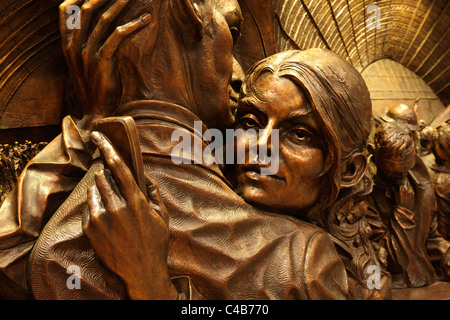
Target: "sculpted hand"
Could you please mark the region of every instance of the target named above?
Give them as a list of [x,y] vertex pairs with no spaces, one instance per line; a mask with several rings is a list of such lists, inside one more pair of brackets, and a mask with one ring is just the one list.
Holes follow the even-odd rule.
[[[121,89],[120,82],[116,71],[117,67],[116,53],[123,40],[136,31],[146,26],[150,21],[150,15],[146,14],[126,24],[116,27],[110,35],[108,30],[122,11],[132,1],[128,0],[118,0],[114,1],[104,0],[92,0],[88,1],[78,0],[66,0],[60,6],[60,28],[64,54],[68,64],[73,84],[82,104],[84,116],[81,122],[82,129],[91,130],[95,120],[110,115],[115,111]],[[67,10],[73,5],[81,6],[78,18],[80,29],[69,29],[67,22],[72,12]],[[101,14],[100,19],[94,21],[95,18],[106,5],[107,9]]]
[[409,210],[412,211],[414,210],[415,200],[415,195],[414,190],[408,180],[409,179],[404,179],[403,184],[402,182],[399,186],[398,191],[395,192],[394,197],[396,204]]
[[166,209],[159,194],[157,185],[149,180],[148,187],[148,201],[139,188],[130,170],[111,145],[100,133],[92,132],[92,141],[98,146],[105,162],[105,169],[97,173],[95,179],[97,184],[88,190],[88,209],[83,218],[83,230],[97,254],[105,265],[121,277],[126,284],[130,299],[177,299],[178,294],[170,279],[167,263],[169,232],[168,227],[168,217]]

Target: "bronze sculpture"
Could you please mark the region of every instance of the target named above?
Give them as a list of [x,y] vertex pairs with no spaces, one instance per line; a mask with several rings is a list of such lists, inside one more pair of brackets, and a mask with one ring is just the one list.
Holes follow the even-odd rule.
[[[160,137],[169,137],[175,123],[181,124],[198,118],[186,109],[164,101],[153,101],[126,103],[116,114],[128,112],[134,115],[139,130],[141,120],[145,130],[141,131],[141,146],[144,156],[144,162],[149,164],[151,169],[146,171],[158,184],[165,204],[169,213],[192,221],[176,225],[177,217],[172,217],[172,227],[181,228],[174,233],[169,245],[169,264],[171,271],[176,270],[179,275],[189,274],[195,285],[205,298],[225,298],[262,297],[271,298],[304,297],[334,297],[343,298],[348,296],[345,270],[331,242],[323,231],[307,224],[287,218],[276,217],[272,215],[261,215],[231,192],[217,167],[208,168],[198,167],[187,169],[177,165],[169,171],[162,168],[172,164],[163,156],[170,145],[153,143],[155,134]],[[101,297],[114,298],[125,297],[134,293],[131,279],[123,279],[127,284],[128,294],[125,290],[120,279],[102,266],[91,250],[81,228],[81,206],[87,199],[79,197],[86,194],[85,177],[68,202],[73,210],[68,209],[64,204],[51,218],[42,232],[31,256],[31,288],[36,298],[67,298],[72,297],[97,298]],[[271,258],[261,253],[277,243],[279,236],[286,235],[286,240],[277,245],[278,250],[295,250],[292,245],[304,246],[308,235],[316,235],[313,240],[306,248],[314,258],[317,254],[328,263],[325,270],[334,265],[333,272],[325,272],[316,266],[312,269],[299,272],[289,271],[287,285],[278,284],[261,288],[259,281],[275,279],[272,273],[277,274],[277,268],[284,268],[285,263],[276,258],[276,254]],[[40,166],[39,160],[44,158],[47,151],[56,154],[52,149],[63,147],[60,165],[70,167],[63,170],[83,175],[87,170],[90,161],[88,149],[80,142],[87,136],[77,130],[73,121],[68,118],[63,125],[63,135],[51,144],[28,168]],[[214,7],[208,2],[203,9],[207,11],[226,9],[231,10],[217,16],[220,23],[218,33],[226,38],[221,40],[221,49],[227,48],[227,55],[223,61],[226,75],[223,80],[226,84],[231,80],[232,54],[232,45],[233,39],[229,30],[233,25],[227,25],[224,16],[227,12],[235,13],[237,6]],[[82,278],[84,291],[68,291],[65,283],[67,263],[77,265],[77,259],[88,259],[79,265],[84,265]],[[183,195],[189,181],[178,178],[187,178],[186,171],[201,177],[197,182],[199,189],[196,193],[190,186],[191,202],[185,202]],[[70,243],[76,243],[75,248],[82,251],[60,258],[57,252],[61,249],[66,252],[64,240],[53,238],[56,234],[55,226]],[[201,206],[214,222],[205,224],[203,215],[192,215],[196,211],[194,201],[200,201]],[[239,239],[248,245],[241,245],[238,240],[228,241],[224,247],[221,237],[229,238],[232,229],[238,230]],[[213,198],[223,205],[217,209],[217,202],[209,203],[201,191],[214,189]],[[189,27],[201,32],[203,24],[194,19],[196,15],[187,20]],[[321,283],[330,285],[337,280],[343,284],[330,287],[331,291],[321,286],[316,289],[316,279],[327,278]],[[154,124],[160,129],[155,132],[147,122],[147,117],[161,119]],[[50,269],[57,272],[51,275],[48,282],[41,277],[34,277],[42,272],[47,273]],[[251,268],[248,261],[258,265],[264,261],[271,262],[270,269],[266,267]],[[301,261],[292,265],[296,267],[310,266],[303,262],[304,255],[297,255],[293,258]],[[147,277],[134,271],[130,278],[141,280]],[[300,274],[311,273],[315,274],[304,279],[290,278]],[[229,93],[228,89],[221,91],[228,108]],[[217,265],[205,264],[212,259],[214,254],[218,254]],[[177,95],[180,90],[173,90],[166,82],[164,89]],[[170,42],[171,38],[165,35],[170,30],[164,29],[164,36],[160,40]],[[90,167],[91,172],[98,170],[99,166],[95,161]],[[317,245],[330,249],[322,252],[313,249]],[[74,232],[62,231],[68,222]],[[195,10],[189,2],[182,1],[178,4],[189,5],[188,10]],[[203,122],[216,121],[206,114]],[[151,160],[151,154],[159,155],[157,162]],[[177,81],[185,89],[185,82],[181,82],[176,78],[168,77]],[[156,3],[167,9],[168,2]],[[174,16],[184,15],[185,11],[181,12],[175,11]],[[233,212],[225,213],[221,210],[228,207]],[[85,263],[93,263],[94,269],[90,269]],[[218,272],[218,266],[225,268],[223,273]],[[183,239],[187,235],[194,235],[193,239]],[[256,244],[248,244],[248,239],[253,239]],[[208,41],[208,37],[198,37],[203,41]],[[72,190],[74,185],[68,185],[66,190]],[[189,255],[201,261],[189,260]],[[159,288],[154,287],[160,293],[166,293]],[[296,240],[290,245],[288,239]],[[205,108],[211,108],[207,101]],[[216,245],[219,249],[210,251]],[[194,46],[194,59],[197,46]],[[68,147],[65,153],[64,142]],[[66,154],[71,157],[67,162]],[[157,92],[164,97],[164,92]],[[191,228],[198,228],[195,233]],[[188,248],[193,251],[188,255]],[[138,61],[149,61],[144,58]],[[174,188],[177,184],[180,191]],[[239,20],[239,16],[231,16]],[[71,181],[79,181],[80,177]],[[35,243],[31,241],[29,248]],[[206,185],[199,183],[204,180]],[[178,245],[179,241],[186,244]],[[196,253],[199,249],[203,254]],[[8,199],[14,200],[14,195]],[[34,208],[40,207],[35,203]],[[248,277],[255,279],[248,281]],[[207,47],[212,45],[206,42]],[[22,176],[26,179],[27,173]],[[277,222],[270,223],[271,219]],[[228,23],[234,23],[232,19]]]
[[[437,211],[436,216],[437,221],[434,226],[435,230],[434,232],[439,234],[448,241],[450,240],[449,233],[450,233],[448,199],[448,183],[449,179],[448,150],[449,132],[450,126],[446,123],[444,123],[434,130],[431,144],[431,148],[435,158],[435,162],[430,168],[430,173],[434,188],[437,203],[436,207]],[[441,272],[441,276],[448,281],[450,278],[450,258],[447,252],[447,256],[439,262],[438,268]]]
[[[64,118],[63,133],[28,165],[15,190],[2,205],[0,243],[2,254],[0,280],[3,284],[0,293],[7,298],[176,299],[270,298],[275,299],[390,298],[390,275],[383,271],[382,284],[374,289],[367,286],[367,266],[381,267],[370,244],[371,231],[366,222],[367,205],[364,200],[371,191],[371,180],[366,174],[365,144],[368,135],[371,111],[367,88],[358,73],[345,61],[329,52],[320,50],[283,53],[260,63],[263,67],[284,56],[294,56],[292,63],[301,65],[301,72],[287,74],[276,81],[269,76],[259,78],[255,68],[248,75],[264,89],[262,95],[279,91],[276,99],[291,106],[292,111],[300,111],[305,101],[323,133],[325,147],[316,148],[323,159],[318,169],[325,172],[315,192],[304,197],[308,204],[298,210],[298,203],[287,204],[288,200],[299,200],[294,195],[297,189],[289,190],[270,206],[270,196],[256,202],[245,193],[245,182],[237,185],[237,189],[255,208],[236,195],[217,164],[175,165],[170,158],[175,142],[169,140],[174,131],[182,131],[200,143],[200,152],[208,147],[204,137],[199,136],[193,123],[202,121],[202,129],[216,128],[222,131],[232,126],[235,116],[243,123],[242,109],[247,96],[237,105],[237,91],[242,80],[242,70],[233,56],[233,43],[238,40],[242,15],[236,1],[174,1],[117,1],[106,7],[107,1],[66,1],[61,7],[61,28],[65,53],[84,114],[80,121],[70,117]],[[111,115],[133,117],[136,123],[146,176],[148,200],[134,181],[133,176],[104,135],[93,132],[96,121]],[[69,31],[66,26],[67,7],[74,4],[82,5],[81,16],[86,25],[94,20],[94,26]],[[80,266],[81,290],[67,288],[67,270]],[[305,171],[291,171],[290,176],[312,176],[302,193],[309,192],[315,181],[313,172],[303,163]],[[193,154],[184,154],[192,161],[199,150],[194,147]],[[295,218],[287,216],[298,212],[304,212]]]
[[369,220],[374,231],[374,239],[388,253],[387,257],[389,269],[393,276],[393,287],[422,287],[436,282],[437,278],[436,271],[432,262],[437,260],[437,270],[441,269],[441,262],[447,261],[449,243],[436,232],[435,199],[430,177],[427,168],[416,153],[413,134],[403,122],[385,122],[377,128],[374,139],[375,147],[374,158],[377,168],[377,173],[374,177],[374,189],[369,198],[371,214]]
[[449,206],[448,187],[449,171],[449,159],[448,150],[450,149],[448,145],[450,129],[450,125],[446,123],[437,128],[433,137],[432,150],[435,157],[435,162],[431,168],[431,173],[432,179],[435,189],[438,211],[438,229],[442,236],[448,240],[450,239],[449,213],[450,211]]
[[368,226],[364,216],[364,198],[372,189],[371,181],[366,175],[366,160],[365,149],[370,130],[371,108],[369,94],[364,82],[355,69],[338,56],[323,50],[281,52],[260,62],[251,68],[243,86],[237,117],[238,126],[245,129],[264,128],[259,143],[269,139],[271,130],[279,129],[280,140],[279,145],[280,168],[274,179],[265,179],[257,175],[265,165],[248,163],[236,165],[235,174],[237,191],[247,202],[267,208],[276,213],[287,214],[318,225],[330,233],[347,268],[352,276],[353,298],[389,298],[390,275],[383,275],[379,290],[367,290],[367,269],[370,265],[380,267],[369,240]]

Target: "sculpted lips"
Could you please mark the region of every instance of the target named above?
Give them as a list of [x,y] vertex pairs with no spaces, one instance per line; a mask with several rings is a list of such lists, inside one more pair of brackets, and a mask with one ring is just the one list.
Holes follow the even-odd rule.
[[280,180],[285,182],[285,179],[279,176],[275,175],[262,175],[261,172],[261,165],[255,164],[248,164],[250,165],[245,165],[241,170],[243,175],[244,175],[251,180],[273,179]]

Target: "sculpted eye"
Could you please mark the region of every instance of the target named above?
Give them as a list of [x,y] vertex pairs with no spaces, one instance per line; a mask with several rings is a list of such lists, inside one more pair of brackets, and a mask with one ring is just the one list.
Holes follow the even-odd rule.
[[261,125],[257,118],[253,115],[249,114],[244,116],[239,120],[239,122],[241,126],[244,130],[261,128]]
[[236,44],[241,34],[240,29],[237,27],[230,27],[230,31],[233,39],[234,44]]
[[292,140],[296,143],[300,143],[302,144],[309,143],[313,140],[314,134],[309,131],[303,128],[297,128],[292,130],[290,135],[291,135]]

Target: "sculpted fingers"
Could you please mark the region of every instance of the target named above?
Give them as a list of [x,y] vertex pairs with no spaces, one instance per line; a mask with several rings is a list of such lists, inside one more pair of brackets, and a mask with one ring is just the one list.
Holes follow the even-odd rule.
[[106,212],[110,213],[114,215],[121,214],[121,211],[124,207],[124,201],[121,195],[121,193],[108,170],[101,170],[95,174],[96,185],[105,208]]
[[96,184],[88,189],[87,200],[88,208],[83,216],[82,224],[83,230],[87,237],[91,240],[101,243],[107,242],[107,236],[112,234],[114,228],[118,227],[117,222],[120,215],[126,214],[126,206],[124,201],[118,193],[118,190],[108,172],[109,171],[101,170],[95,174],[95,180]]
[[122,41],[127,37],[133,33],[149,24],[152,19],[150,14],[146,13],[140,17],[124,25],[117,27],[110,37],[106,41],[102,47],[100,51],[100,55],[105,59],[110,59],[113,57]]
[[91,31],[90,27],[92,19],[95,14],[102,6],[108,2],[108,0],[88,0],[90,1],[85,1],[81,8],[79,15],[80,23],[80,28],[74,30],[73,39],[72,38],[73,45],[75,50],[81,51],[83,47],[86,43],[89,35]]
[[412,210],[414,207],[415,196],[414,191],[412,187],[408,181],[404,181],[406,182],[400,186],[399,195],[400,201],[400,205],[401,205],[408,209]]
[[107,0],[92,0],[88,1],[78,0],[67,0],[61,4],[59,8],[60,14],[60,27],[64,54],[69,65],[73,70],[77,70],[85,75],[87,69],[82,64],[82,60],[84,56],[83,52],[83,48],[86,42],[90,32],[90,24],[93,16],[97,10],[107,2]]
[[116,1],[116,2],[104,13],[103,13],[93,31],[87,43],[86,48],[87,55],[91,55],[97,53],[100,47],[100,42],[107,37],[105,37],[105,31],[106,33],[113,22],[122,11],[131,1],[125,0]]
[[142,194],[130,170],[111,144],[103,135],[97,132],[93,132],[91,135],[93,141],[98,147],[105,162],[105,164],[111,172],[121,191],[123,196],[128,200],[135,199],[138,194]]
[[64,54],[66,54],[72,40],[74,28],[70,27],[68,22],[70,18],[78,18],[77,10],[83,2],[83,0],[67,0],[60,4],[59,9],[59,23]]
[[91,216],[96,217],[103,213],[105,210],[101,197],[100,193],[97,187],[98,186],[93,186],[88,189],[88,194],[87,199],[89,211],[90,214],[89,217],[86,217],[88,220],[90,216]]
[[87,237],[95,242],[98,235],[98,221],[105,215],[105,211],[99,190],[96,186],[93,186],[88,189],[87,198],[88,210],[85,211],[82,218],[82,227],[83,231]]
[[166,225],[168,224],[169,220],[169,218],[168,213],[163,201],[159,192],[159,188],[155,181],[150,178],[146,175],[146,183],[148,198],[149,203],[152,208],[164,221]]

